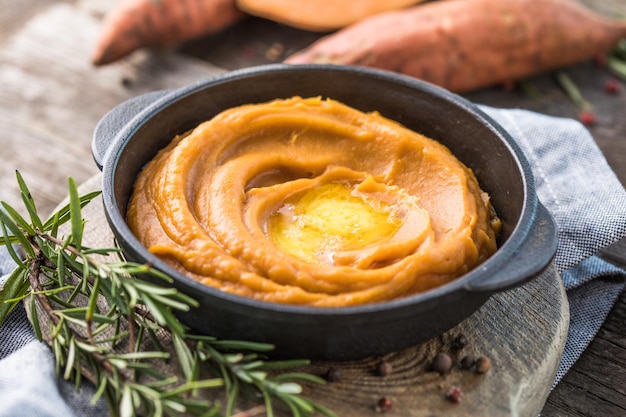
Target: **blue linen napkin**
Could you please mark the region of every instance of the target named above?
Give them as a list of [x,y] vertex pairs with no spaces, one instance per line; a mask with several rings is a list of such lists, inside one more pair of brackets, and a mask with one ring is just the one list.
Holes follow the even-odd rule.
[[482,108],[513,136],[530,162],[535,178],[539,198],[552,214],[557,224],[559,242],[554,262],[566,288],[570,310],[570,324],[564,353],[552,387],[561,380],[595,336],[624,287],[626,276],[626,271],[596,256],[599,250],[622,239],[626,234],[626,192],[608,164],[589,131],[576,120],[552,117],[524,110],[502,109]]
[[[524,110],[512,109],[499,109],[481,106],[483,110],[501,124],[516,140],[528,158],[535,176],[539,198],[553,215],[558,227],[559,244],[554,263],[564,282],[570,307],[570,327],[564,353],[553,386],[557,384],[592,340],[624,287],[626,271],[596,256],[598,251],[626,236],[626,191],[610,168],[590,133],[576,120],[552,117]],[[108,412],[103,402],[93,405],[89,404],[94,390],[87,384],[77,393],[69,382],[55,380],[53,358],[48,348],[36,340],[23,309],[17,308],[0,329],[0,417],[57,417],[77,416],[94,417],[107,416]],[[11,271],[13,263],[4,249],[0,254],[0,276]]]

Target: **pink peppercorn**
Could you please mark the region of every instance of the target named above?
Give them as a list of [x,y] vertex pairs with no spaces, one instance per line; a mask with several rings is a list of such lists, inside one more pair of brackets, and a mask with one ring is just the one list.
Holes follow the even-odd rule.
[[376,411],[378,412],[382,412],[383,413],[391,410],[392,408],[392,403],[390,399],[386,397],[383,397],[378,400],[376,407]]
[[584,111],[579,114],[579,118],[580,122],[586,126],[593,126],[596,122],[596,116],[593,112],[589,111]]
[[460,387],[454,386],[452,386],[447,389],[445,393],[445,397],[450,401],[454,403],[460,403],[463,395],[463,393]]
[[620,92],[621,87],[620,83],[616,80],[615,79],[611,79],[606,81],[604,85],[604,89],[607,93],[612,94],[616,94]]

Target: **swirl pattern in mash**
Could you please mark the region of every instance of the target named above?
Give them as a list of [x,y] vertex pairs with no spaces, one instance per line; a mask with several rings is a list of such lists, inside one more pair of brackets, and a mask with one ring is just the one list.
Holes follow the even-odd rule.
[[422,292],[454,280],[485,260],[495,251],[499,223],[486,193],[481,190],[475,176],[444,146],[374,112],[364,113],[331,99],[293,97],[259,104],[250,104],[228,109],[183,135],[178,136],[143,169],[136,182],[127,217],[130,228],[147,248],[183,273],[203,283],[228,292],[268,302],[320,306],[344,306],[380,302]]

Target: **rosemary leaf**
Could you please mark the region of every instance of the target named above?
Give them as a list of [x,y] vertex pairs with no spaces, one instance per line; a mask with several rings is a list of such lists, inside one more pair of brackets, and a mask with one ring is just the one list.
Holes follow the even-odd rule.
[[[13,260],[17,265],[22,265],[22,260],[15,250],[11,237],[8,232],[7,228],[4,222],[0,216],[0,226],[2,227],[3,237],[2,243],[4,244]],[[0,212],[1,215],[1,209]]]
[[106,378],[98,378],[99,383],[97,387],[97,389],[93,397],[92,396],[91,404],[94,405],[96,404],[108,388],[108,381],[110,381]]
[[71,221],[72,239],[75,248],[80,251],[82,245],[83,223],[81,209],[82,209],[76,183],[72,178],[68,178],[69,194],[70,220]]
[[183,375],[188,382],[192,380],[193,374],[194,363],[196,360],[193,356],[188,346],[182,339],[180,335],[175,333],[172,337],[173,342]]
[[90,294],[86,312],[84,318],[89,322],[91,322],[95,313],[97,309],[97,303],[98,297],[100,293],[100,287],[101,277],[95,277],[93,287]]
[[114,354],[108,355],[108,359],[121,359],[126,361],[146,359],[169,359],[169,354],[165,352],[159,352],[153,351],[151,352],[135,352],[120,354]]
[[83,248],[83,254],[88,255],[98,255],[107,256],[111,254],[112,253],[120,252],[120,248]]
[[153,382],[145,384],[147,386],[154,388],[165,387],[163,386],[171,385],[177,382],[178,378],[174,376],[167,378],[163,376],[162,376]]
[[[36,234],[35,230],[32,225],[29,224],[14,208],[7,204],[3,202],[2,205],[4,209],[14,222],[16,229],[11,231],[15,234],[21,234],[19,227],[29,236],[35,236]],[[8,224],[8,225],[11,230],[11,224]]]
[[125,385],[123,388],[122,396],[119,408],[120,417],[131,417],[135,416],[132,398],[132,393],[131,389],[129,385]]
[[259,360],[257,361],[249,362],[242,365],[241,364],[241,368],[249,371],[253,369],[257,369],[263,366],[264,362]]
[[[239,395],[239,382],[235,379],[226,385],[227,389],[226,391],[228,400],[226,407],[226,415],[231,415],[234,409],[236,400]],[[222,371],[225,375],[227,372],[225,368],[222,368]]]
[[67,358],[65,365],[65,372],[63,376],[65,380],[69,380],[75,365],[76,355],[76,346],[74,337],[72,337],[69,342]]
[[37,212],[34,201],[30,192],[21,174],[16,170],[16,176],[18,184],[21,194],[22,201],[30,216],[31,221],[35,228],[43,231],[43,225],[41,220]]
[[183,413],[187,411],[187,408],[182,404],[180,402],[172,401],[165,400],[164,402],[163,400],[163,406],[174,412],[179,413]]
[[[150,296],[146,296],[142,300],[154,318],[157,323],[162,326],[166,326],[168,324],[168,320],[166,316],[170,311],[165,311],[158,307],[160,307]],[[179,334],[181,332],[175,332]]]
[[224,381],[220,378],[214,378],[212,379],[191,381],[177,387],[163,394],[162,397],[166,398],[180,395],[184,394],[188,392],[195,391],[199,389],[213,388],[220,387],[224,385]]
[[175,295],[179,292],[174,288],[168,288],[150,284],[146,282],[137,281],[134,282],[134,286],[137,290],[149,292],[154,295],[159,295],[168,296]]
[[2,289],[0,292],[0,323],[1,325],[10,313],[26,295],[29,287],[28,272],[23,265],[17,267],[7,278]]
[[272,380],[276,382],[300,380],[314,383],[319,384],[323,384],[326,382],[324,379],[314,375],[306,373],[284,373],[277,375],[273,376]]
[[102,346],[96,346],[81,342],[82,341],[76,341],[74,342],[82,351],[89,352],[97,352],[101,353],[105,351],[105,348]]
[[[262,387],[260,389],[264,399],[264,403],[266,408],[266,412],[268,417],[273,417],[274,415],[274,411],[272,403],[270,394]],[[292,416],[296,417],[297,415],[297,410],[294,410],[294,409],[291,405],[289,400],[287,396],[287,400],[283,399],[282,399],[285,404],[292,410]]]
[[274,349],[274,345],[265,343],[261,343],[245,341],[233,340],[218,340],[211,343],[217,348],[228,350],[241,350],[245,351],[266,352],[272,351]]
[[285,394],[300,394],[302,391],[302,387],[298,384],[290,382],[285,382],[287,383],[282,383],[276,386],[276,391]]
[[[293,404],[298,411],[298,414],[294,413],[294,416],[302,414],[299,413],[303,412],[307,413],[307,415],[314,411],[314,407],[307,401],[298,396],[289,395],[289,397],[285,396],[280,398],[287,399],[288,397],[287,403],[289,404]],[[287,392],[282,394],[292,394]]]
[[[36,257],[35,253],[30,244],[27,237],[29,235],[24,235],[18,226],[7,213],[13,213],[21,218],[17,212],[4,202],[2,202],[2,207],[5,207],[6,212],[0,209],[0,222],[2,226],[5,245],[8,247],[14,243],[19,243],[26,252],[29,257],[34,258]],[[18,257],[17,264],[21,263]],[[15,254],[11,252],[12,256]],[[31,231],[32,228],[28,227]],[[12,233],[9,235],[9,231]]]
[[159,303],[163,306],[167,306],[175,310],[180,311],[189,311],[189,305],[184,302],[180,302],[173,298],[169,296],[164,296],[157,294],[152,293],[151,296],[154,300],[154,301]]
[[30,300],[29,305],[30,310],[30,314],[32,318],[32,322],[33,328],[35,335],[38,340],[43,340],[42,334],[36,309],[35,297],[30,296]]
[[43,231],[49,231],[52,237],[56,238],[58,236],[58,232],[59,228],[62,224],[60,220],[60,215],[58,211],[44,224],[44,228]]

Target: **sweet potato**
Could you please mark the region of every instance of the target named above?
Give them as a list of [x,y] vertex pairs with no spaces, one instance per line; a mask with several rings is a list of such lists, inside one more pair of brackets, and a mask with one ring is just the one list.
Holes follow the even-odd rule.
[[287,58],[285,62],[290,64],[327,63],[369,66],[395,71],[429,81],[456,92],[466,92],[500,83],[510,82],[580,62],[613,48],[621,38],[626,37],[626,22],[607,19],[571,0],[445,0],[414,6],[405,10],[387,12],[366,19],[319,40],[306,49]]
[[240,9],[250,14],[278,22],[296,28],[312,31],[323,32],[336,30],[375,14],[390,10],[400,9],[425,0],[295,0],[237,0],[237,4]]
[[92,64],[97,65],[102,65],[110,63],[119,59],[142,47],[163,47],[179,43],[222,30],[238,21],[246,15],[236,7],[235,0],[119,0],[105,17],[92,57]]

